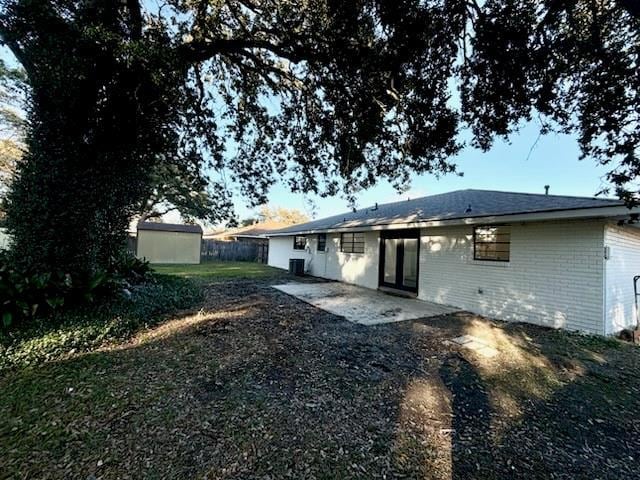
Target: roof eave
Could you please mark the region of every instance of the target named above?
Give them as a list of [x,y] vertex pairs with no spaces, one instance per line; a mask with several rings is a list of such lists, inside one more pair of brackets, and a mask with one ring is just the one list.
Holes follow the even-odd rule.
[[506,223],[582,219],[626,216],[640,213],[640,208],[629,209],[625,206],[602,206],[576,209],[554,210],[512,214],[494,215],[486,215],[470,217],[463,217],[439,220],[421,220],[409,222],[398,222],[383,224],[343,226],[331,228],[290,231],[281,233],[277,232],[265,234],[268,237],[290,236],[294,235],[324,233],[332,233],[348,231],[373,231],[415,228],[424,228],[463,225],[489,224]]

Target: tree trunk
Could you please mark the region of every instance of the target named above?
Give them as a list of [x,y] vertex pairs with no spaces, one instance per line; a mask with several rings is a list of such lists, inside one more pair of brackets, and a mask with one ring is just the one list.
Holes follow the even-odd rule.
[[[120,248],[124,246],[128,219],[131,212],[132,198],[137,196],[136,184],[144,174],[135,162],[122,162],[115,140],[110,146],[105,140],[116,137],[105,125],[99,133],[87,123],[83,124],[73,104],[63,108],[58,101],[52,102],[35,100],[33,116],[37,121],[29,134],[28,153],[20,164],[9,197],[7,223],[13,237],[13,257],[16,263],[29,271],[70,273],[84,277],[96,271],[109,269]],[[114,116],[114,125],[127,120]],[[124,145],[132,145],[125,137],[119,136]]]
[[11,254],[14,262],[27,271],[68,273],[85,279],[97,271],[109,270],[126,244],[126,228],[140,201],[155,157],[146,154],[148,142],[161,128],[154,130],[140,121],[146,116],[152,121],[165,122],[164,110],[153,85],[141,77],[135,67],[123,67],[110,58],[91,51],[83,58],[74,57],[67,52],[62,52],[67,63],[52,75],[48,71],[31,79],[33,94],[30,115],[31,123],[27,139],[28,153],[18,167],[16,177],[8,196],[7,225],[13,238]]

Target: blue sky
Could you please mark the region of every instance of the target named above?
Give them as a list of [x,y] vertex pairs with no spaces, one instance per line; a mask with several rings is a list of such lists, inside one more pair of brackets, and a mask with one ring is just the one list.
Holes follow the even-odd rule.
[[[464,172],[464,176],[449,175],[438,179],[432,175],[414,176],[408,193],[400,195],[386,182],[361,193],[358,197],[358,207],[382,203],[469,188],[501,190],[536,193],[544,193],[544,185],[550,185],[550,193],[561,195],[593,196],[605,185],[604,178],[607,169],[589,159],[579,160],[579,150],[575,136],[548,134],[537,141],[539,128],[537,124],[531,123],[524,126],[518,134],[512,136],[509,143],[498,140],[490,151],[484,152],[470,147],[465,149],[457,156],[456,161],[460,171]],[[276,185],[270,193],[270,205],[296,208],[309,213],[304,195],[291,193],[285,185]],[[309,197],[316,205],[316,217],[320,218],[350,210],[347,201],[341,198],[329,198]],[[245,218],[252,215],[253,210],[247,208],[240,200],[236,200],[236,207],[239,218]]]

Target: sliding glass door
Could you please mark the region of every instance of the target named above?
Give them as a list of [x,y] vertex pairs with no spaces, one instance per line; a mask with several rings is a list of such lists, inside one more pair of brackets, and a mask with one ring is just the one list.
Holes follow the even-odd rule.
[[391,288],[417,292],[418,282],[419,238],[419,230],[404,230],[400,231],[382,232],[381,237],[380,272],[380,285]]

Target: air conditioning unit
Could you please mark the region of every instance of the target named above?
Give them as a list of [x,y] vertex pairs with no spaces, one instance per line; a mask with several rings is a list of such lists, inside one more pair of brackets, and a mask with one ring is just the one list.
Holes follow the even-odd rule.
[[289,273],[298,276],[303,276],[304,274],[304,259],[289,259]]

